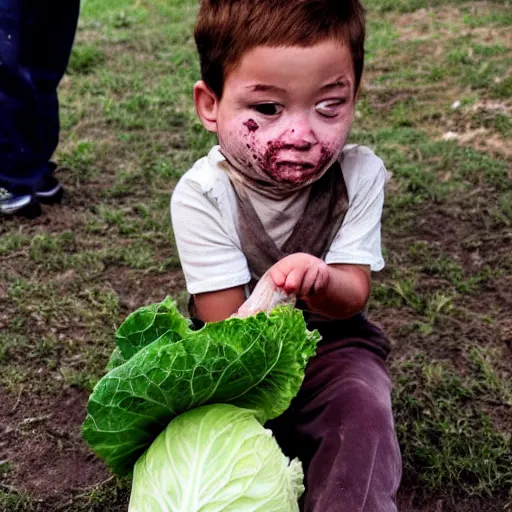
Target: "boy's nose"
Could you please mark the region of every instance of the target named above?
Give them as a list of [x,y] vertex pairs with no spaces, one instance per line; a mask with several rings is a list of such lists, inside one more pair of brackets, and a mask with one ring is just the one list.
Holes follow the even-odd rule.
[[281,138],[286,147],[302,150],[309,150],[317,141],[316,137],[309,124],[305,122],[294,122],[283,134]]

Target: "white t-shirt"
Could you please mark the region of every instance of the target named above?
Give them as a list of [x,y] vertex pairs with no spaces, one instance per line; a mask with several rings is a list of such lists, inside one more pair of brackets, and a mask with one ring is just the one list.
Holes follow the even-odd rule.
[[[215,291],[247,284],[251,278],[247,262],[242,250],[238,230],[238,217],[236,196],[227,174],[220,165],[225,159],[218,146],[214,146],[206,157],[201,158],[180,179],[173,193],[171,201],[171,218],[178,251],[189,293],[194,294]],[[342,226],[335,237],[325,258],[327,264],[339,263],[369,265],[372,271],[379,271],[385,266],[381,251],[381,219],[387,173],[382,161],[369,149],[363,146],[347,145],[342,151],[339,159],[348,192],[349,206]],[[308,188],[283,201],[275,201],[261,196],[250,198],[268,233],[278,247],[286,240],[305,208],[309,193]],[[291,218],[289,212],[295,213]]]

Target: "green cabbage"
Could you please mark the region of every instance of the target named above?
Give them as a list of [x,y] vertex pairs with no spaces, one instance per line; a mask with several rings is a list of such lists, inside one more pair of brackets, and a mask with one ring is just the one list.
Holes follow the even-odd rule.
[[298,499],[304,490],[301,464],[297,459],[291,462],[284,455],[269,430],[265,430],[250,411],[225,404],[216,404],[195,409],[179,416],[161,433],[135,465],[129,512],[237,512],[246,511],[275,512],[298,512]]
[[121,475],[130,474],[136,461],[171,420],[190,409],[213,403],[228,403],[253,410],[256,417],[262,423],[283,413],[299,390],[307,361],[314,353],[319,336],[317,332],[309,332],[306,328],[302,313],[290,306],[277,307],[270,315],[263,313],[244,319],[233,318],[220,322],[207,324],[198,331],[190,330],[186,321],[178,312],[173,301],[167,300],[159,306],[142,308],[128,317],[116,334],[118,349],[113,357],[117,365],[97,383],[89,400],[83,430],[84,437],[96,454],[105,460],[113,472]]

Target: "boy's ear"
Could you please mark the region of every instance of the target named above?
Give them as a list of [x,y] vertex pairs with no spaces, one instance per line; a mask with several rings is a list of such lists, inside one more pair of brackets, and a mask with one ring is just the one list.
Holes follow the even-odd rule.
[[215,94],[207,85],[204,81],[200,80],[194,85],[193,94],[194,103],[196,111],[204,127],[211,132],[217,132],[217,120],[218,104],[219,102]]

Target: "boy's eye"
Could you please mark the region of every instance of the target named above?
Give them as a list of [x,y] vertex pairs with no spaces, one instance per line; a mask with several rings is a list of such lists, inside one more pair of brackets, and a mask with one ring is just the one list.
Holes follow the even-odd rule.
[[283,108],[282,106],[276,103],[260,103],[262,104],[257,104],[252,106],[252,108],[263,115],[272,116],[278,115],[282,110]]
[[340,107],[346,103],[346,99],[335,99],[323,101],[317,104],[315,108],[318,113],[326,117],[334,117],[338,114]]

